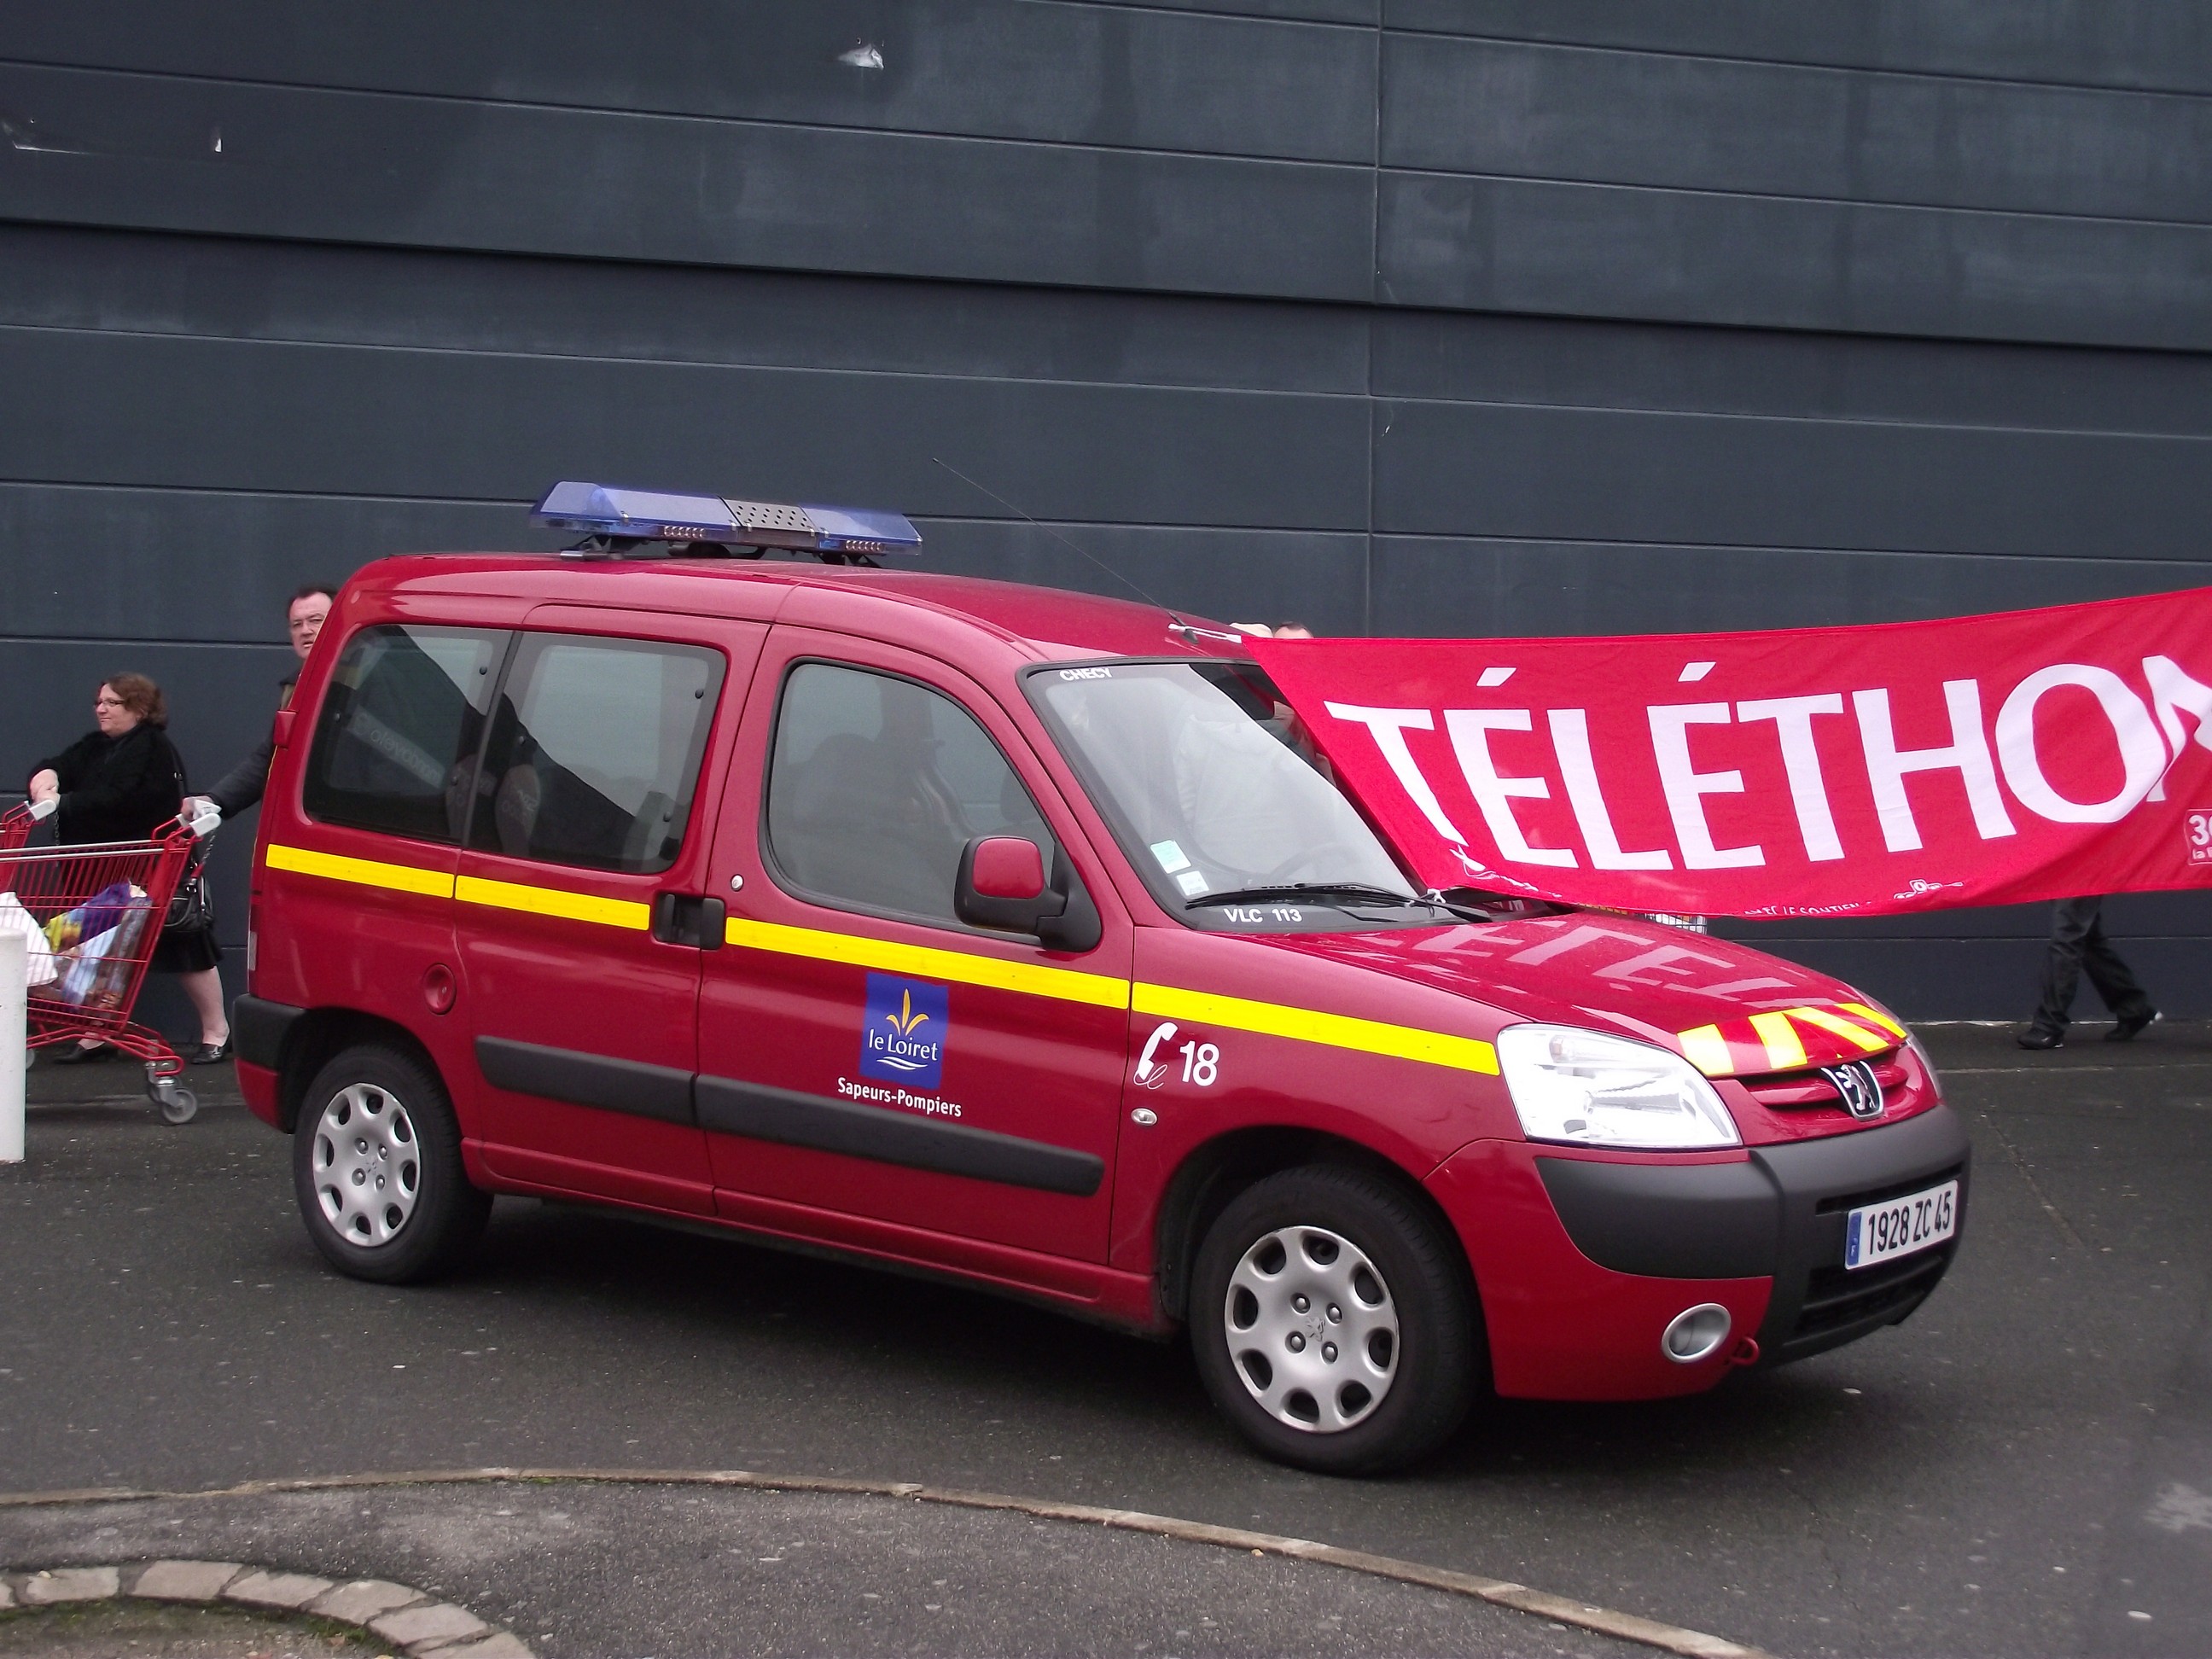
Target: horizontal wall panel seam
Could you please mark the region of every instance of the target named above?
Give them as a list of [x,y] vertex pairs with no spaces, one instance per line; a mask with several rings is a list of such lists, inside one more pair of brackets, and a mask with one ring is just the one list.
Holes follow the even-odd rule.
[[[1377,529],[1371,532],[1377,544],[1407,543],[1571,550],[1684,553],[1709,551],[1878,560],[1902,559],[2094,568],[2212,565],[2212,543],[2201,559],[2138,554],[2105,556],[1806,543],[1751,542],[1514,534],[1499,532]],[[0,476],[0,489],[30,489],[88,494],[140,493],[294,502],[328,501],[447,506],[465,510],[511,509],[520,527],[533,503],[524,497],[392,495],[180,485],[155,483],[61,480]],[[1004,527],[1085,532],[1364,540],[1370,532],[1359,527],[1305,527],[1176,520],[1090,519],[917,513],[911,515],[916,526]],[[428,553],[516,552],[528,557],[528,550],[487,545],[480,549],[457,544],[416,549]],[[927,573],[929,550],[926,541],[916,568]]]
[[[148,483],[88,482],[0,475],[0,490],[20,489],[100,494],[128,492],[289,502],[343,502],[413,504],[471,510],[509,507],[523,524],[535,501],[523,497],[383,495],[318,490],[288,490]],[[1107,532],[1182,532],[1271,538],[1359,539],[1367,533],[1361,528],[1202,524],[1184,520],[1154,520],[949,514],[942,512],[909,515],[917,526],[1003,526]],[[433,553],[528,552],[499,548],[427,547],[417,550]],[[1406,539],[1422,539],[1419,532],[1403,532]],[[700,488],[713,489],[714,481],[706,481]],[[1484,539],[1472,536],[1446,539]],[[920,558],[928,557],[927,544]]]
[[[593,476],[767,490],[727,474],[732,445],[783,498],[894,501],[911,515],[972,511],[982,503],[931,459],[933,452],[1041,517],[1116,517],[1222,526],[1353,527],[1364,513],[1365,410],[1351,398],[1306,399],[1193,387],[1163,390],[611,362],[578,362],[266,343],[216,343],[160,336],[108,341],[95,332],[9,334],[16,403],[0,406],[0,446],[14,445],[10,471],[91,483],[175,483],[353,495],[417,494],[532,498],[557,476]],[[848,448],[879,458],[861,477],[855,462],[809,441],[814,427],[845,431]],[[331,410],[410,408],[409,420],[331,422]]]
[[[1253,163],[1364,173],[1371,170],[1371,159],[1291,155],[1275,152],[1210,149],[857,124],[683,112],[412,90],[386,90],[306,82],[50,62],[0,56],[0,70],[15,69],[371,101],[415,101],[493,111],[503,110],[636,121],[805,133],[817,132],[1115,155],[1149,155]],[[97,150],[58,149],[45,153],[101,155]]]
[[1855,558],[2016,562],[2034,564],[2077,564],[2100,568],[2132,563],[2150,567],[2203,563],[2212,568],[2212,541],[2198,557],[2136,554],[2103,556],[2042,552],[2014,552],[1905,546],[1858,545],[1819,543],[1739,542],[1712,538],[1679,540],[1450,531],[1430,531],[1379,528],[1372,532],[1377,543],[1461,543],[1485,546],[1698,552],[1770,553],[1778,556],[1828,556]]
[[[1146,3],[1146,0],[1033,0],[1036,3],[1067,8],[1094,6],[1163,16],[1195,15],[1244,21],[1263,21],[1288,26],[1312,27],[1359,33],[1373,33],[1380,26],[1375,18],[1300,16],[1272,10],[1198,3],[1170,5]],[[1370,4],[1379,6],[1380,0],[1370,0]]]
[[1388,37],[1472,42],[1511,47],[1536,46],[1565,52],[1660,58],[1731,66],[1768,67],[1846,76],[1876,76],[1939,82],[2121,95],[2199,102],[2212,100],[2212,89],[2142,86],[2122,82],[2075,81],[1981,74],[1956,70],[1678,50],[1658,46],[1569,40],[1385,24],[1380,29]]
[[1712,187],[1491,170],[1467,171],[1387,165],[1377,169],[1382,178],[1546,185],[1563,189],[1647,193],[1653,196],[1871,210],[1943,217],[1952,216],[2043,223],[2146,227],[2212,234],[2212,221],[2172,220],[2144,216],[2032,211],[2020,209],[1937,204],[1855,196],[1834,196]]
[[[996,373],[956,374],[945,371],[763,362],[738,358],[643,356],[449,345],[422,346],[275,335],[242,335],[138,328],[89,328],[67,325],[0,323],[0,337],[16,334],[76,337],[88,339],[135,339],[246,347],[269,346],[313,350],[398,354],[427,358],[453,357],[482,361],[686,369],[973,385],[1056,387],[1287,399],[1300,403],[1360,404],[1369,400],[1366,393],[1128,379],[1118,380]],[[1463,401],[1407,398],[1403,401]]]
[[[1018,143],[890,131],[791,127],[478,106],[258,86],[223,90],[237,108],[210,111],[208,90],[194,85],[21,67],[0,70],[0,98],[33,102],[54,129],[115,130],[131,142],[116,155],[0,151],[0,204],[12,218],[289,239],[769,269],[863,272],[1054,287],[1360,300],[1373,295],[1371,167]],[[218,155],[208,149],[217,117],[228,132],[240,136]]]
[[1769,193],[1784,196],[2160,222],[2205,222],[2212,200],[2212,99],[2157,100],[2127,93],[1986,88],[1773,64],[1726,64],[1529,45],[1434,41],[1394,46],[1382,82],[1381,161],[1384,167]]
[[1982,421],[1922,419],[1859,414],[1792,415],[1760,410],[1671,407],[1653,404],[1618,404],[1501,398],[1455,398],[1377,392],[1374,400],[1383,405],[1407,404],[1449,409],[1492,408],[1676,418],[1754,422],[1778,425],[1897,428],[1934,432],[2022,433],[2041,436],[2136,439],[2150,441],[2212,442],[2212,433],[2177,432],[2151,428],[2069,427]]
[[135,339],[246,347],[262,346],[530,363],[550,362],[705,370],[988,386],[1030,386],[1286,399],[1302,403],[1376,404],[1455,409],[1493,408],[1677,418],[1747,421],[1784,425],[1898,428],[1930,431],[2008,433],[2166,441],[2212,441],[2212,434],[2119,426],[2063,426],[2022,422],[1926,418],[1845,412],[1800,415],[1749,409],[1503,397],[1454,397],[1382,391],[1369,392],[1067,375],[800,365],[742,358],[574,352],[449,344],[410,345],[284,334],[225,334],[189,329],[100,328],[32,323],[0,323],[0,337],[14,334],[73,337],[93,340]]
[[196,650],[248,650],[276,656],[290,655],[289,647],[262,638],[243,640],[142,636],[73,635],[0,635],[0,645],[33,646],[100,646]]

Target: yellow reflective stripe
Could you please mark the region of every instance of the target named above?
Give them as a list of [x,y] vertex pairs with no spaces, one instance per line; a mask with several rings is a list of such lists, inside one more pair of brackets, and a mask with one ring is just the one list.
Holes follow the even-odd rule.
[[1494,1048],[1488,1042],[1457,1036],[1297,1007],[1140,982],[1134,985],[1132,1006],[1139,1014],[1183,1020],[1494,1075],[1498,1070]]
[[1802,1007],[1787,1011],[1789,1017],[1843,1037],[1869,1053],[1891,1048],[1894,1043],[1886,1036],[1878,1036],[1823,1008]]
[[1720,1033],[1716,1024],[1678,1032],[1677,1039],[1686,1059],[1701,1073],[1710,1078],[1725,1077],[1735,1073],[1735,1066],[1728,1044]]
[[1770,1012],[1751,1015],[1750,1024],[1765,1047],[1770,1069],[1778,1071],[1803,1067],[1809,1062],[1802,1044],[1786,1013]]
[[643,902],[606,898],[564,890],[463,877],[415,866],[363,860],[272,843],[265,849],[264,862],[268,866],[353,884],[560,918],[642,931],[650,926],[650,907]]
[[1122,980],[1114,977],[866,937],[730,917],[726,922],[726,941],[732,945],[1113,1008],[1135,1007],[1137,1012],[1492,1074],[1498,1070],[1492,1046],[1474,1039],[1313,1011]]
[[650,905],[644,902],[609,898],[562,890],[464,876],[459,878],[454,895],[460,902],[551,917],[642,931],[650,927]]
[[726,941],[732,945],[1121,1010],[1129,1006],[1130,982],[1117,977],[837,933],[768,923],[732,916],[726,921]]
[[1869,1006],[1859,1003],[1845,1003],[1838,1006],[1846,1012],[1863,1018],[1881,1029],[1893,1033],[1900,1042],[1908,1039],[1909,1034],[1905,1027],[1890,1017]]
[[454,890],[454,876],[447,872],[323,853],[270,842],[265,849],[264,863],[269,868],[292,872],[357,884],[441,898],[451,898]]

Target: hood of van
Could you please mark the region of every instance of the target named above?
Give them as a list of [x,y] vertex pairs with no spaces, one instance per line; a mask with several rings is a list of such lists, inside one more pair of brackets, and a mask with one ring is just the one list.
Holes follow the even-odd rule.
[[1407,981],[1476,1000],[1517,1018],[1612,1030],[1680,1053],[1708,1077],[1742,1076],[1839,1064],[1898,1047],[1906,1033],[1887,1011],[1843,982],[1738,943],[1628,917],[1583,912],[1440,928],[1351,933],[1254,935],[1251,942]]

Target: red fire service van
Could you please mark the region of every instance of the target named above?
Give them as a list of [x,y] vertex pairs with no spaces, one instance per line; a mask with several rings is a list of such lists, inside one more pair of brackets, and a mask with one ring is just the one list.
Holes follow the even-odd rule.
[[1908,1316],[1947,1271],[1964,1216],[1969,1144],[1924,1055],[1891,1015],[1844,985],[1742,946],[1626,916],[1419,886],[1318,759],[1299,721],[1227,629],[1144,605],[989,581],[866,568],[921,540],[900,515],[561,484],[538,520],[587,533],[568,554],[393,557],[347,582],[277,732],[256,862],[238,1071],[252,1110],[292,1138],[298,1204],[315,1244],[341,1273],[399,1283],[447,1269],[478,1235],[495,1192],[605,1206],[932,1273],[1159,1337],[1184,1328],[1218,1407],[1267,1455],[1320,1470],[1379,1470],[1432,1449],[1482,1393],[1567,1401],[1665,1397],[1845,1343]]

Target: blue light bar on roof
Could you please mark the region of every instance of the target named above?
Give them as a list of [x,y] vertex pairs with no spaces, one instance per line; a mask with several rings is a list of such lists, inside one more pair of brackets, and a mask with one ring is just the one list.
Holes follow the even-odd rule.
[[895,512],[809,505],[791,505],[604,486],[566,480],[551,487],[532,514],[536,525],[627,539],[788,549],[803,551],[863,555],[915,553],[923,539],[908,519]]

